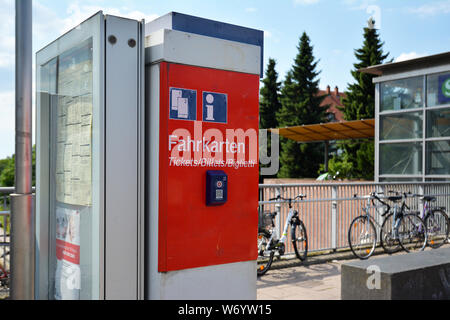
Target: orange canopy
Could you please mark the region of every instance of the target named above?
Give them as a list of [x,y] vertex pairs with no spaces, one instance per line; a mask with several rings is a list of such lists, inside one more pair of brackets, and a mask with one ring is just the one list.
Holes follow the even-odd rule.
[[306,125],[274,129],[269,130],[284,137],[290,139],[300,142],[315,142],[326,141],[341,140],[354,139],[373,138],[375,131],[375,119],[371,119],[367,120],[347,121],[337,122],[333,122],[321,124]]

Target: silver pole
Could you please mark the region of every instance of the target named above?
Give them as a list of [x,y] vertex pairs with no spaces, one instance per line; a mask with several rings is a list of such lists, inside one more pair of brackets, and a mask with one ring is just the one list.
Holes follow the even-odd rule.
[[18,300],[34,300],[35,237],[34,220],[34,198],[32,192],[32,0],[16,0],[15,6],[16,10],[16,121],[15,168],[15,194],[11,195],[11,299]]

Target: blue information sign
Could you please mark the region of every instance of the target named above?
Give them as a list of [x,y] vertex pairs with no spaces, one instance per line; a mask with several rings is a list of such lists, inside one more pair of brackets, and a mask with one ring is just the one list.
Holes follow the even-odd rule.
[[226,94],[210,92],[203,92],[203,121],[205,122],[222,123],[227,124],[228,106],[228,98]]
[[197,92],[194,90],[185,89],[177,88],[170,88],[170,119],[180,120],[184,120],[197,121]]

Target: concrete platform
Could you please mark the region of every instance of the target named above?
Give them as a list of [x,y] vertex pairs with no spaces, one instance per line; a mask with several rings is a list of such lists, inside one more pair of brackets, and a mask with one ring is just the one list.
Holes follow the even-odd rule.
[[433,250],[428,250],[421,252],[388,256],[361,261],[355,261],[343,264],[341,268],[341,299],[346,300],[372,300],[376,299],[385,300],[396,300],[400,299],[409,300],[450,299],[450,247]]

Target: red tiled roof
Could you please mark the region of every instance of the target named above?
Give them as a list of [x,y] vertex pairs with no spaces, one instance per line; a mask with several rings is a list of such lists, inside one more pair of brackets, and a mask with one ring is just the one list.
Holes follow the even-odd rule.
[[342,112],[336,107],[343,107],[343,105],[341,101],[341,99],[346,97],[346,93],[340,92],[336,86],[335,90],[330,90],[328,86],[327,90],[319,90],[318,95],[321,96],[327,95],[326,96],[321,104],[321,106],[325,106],[330,105],[326,112],[332,113],[334,114],[336,121],[342,121],[344,120],[344,116]]

